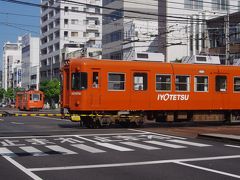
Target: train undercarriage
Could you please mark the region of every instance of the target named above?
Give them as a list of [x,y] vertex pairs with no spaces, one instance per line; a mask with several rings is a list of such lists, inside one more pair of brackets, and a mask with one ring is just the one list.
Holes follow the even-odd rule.
[[119,125],[122,127],[140,127],[146,123],[163,123],[186,122],[201,122],[230,122],[236,120],[240,120],[240,110],[226,110],[224,111],[216,110],[213,111],[103,111],[99,112],[87,111],[83,112],[75,111],[69,111],[70,119],[75,122],[80,122],[80,125],[85,127],[92,128],[108,127],[112,125],[112,124]]

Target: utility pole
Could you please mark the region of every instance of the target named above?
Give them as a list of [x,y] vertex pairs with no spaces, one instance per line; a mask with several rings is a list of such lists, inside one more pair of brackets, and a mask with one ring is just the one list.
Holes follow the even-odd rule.
[[225,47],[226,45],[225,52],[225,59],[226,57],[225,61],[225,65],[229,65],[230,63],[230,45],[229,30],[229,7],[227,7],[227,14],[224,18],[225,28]]

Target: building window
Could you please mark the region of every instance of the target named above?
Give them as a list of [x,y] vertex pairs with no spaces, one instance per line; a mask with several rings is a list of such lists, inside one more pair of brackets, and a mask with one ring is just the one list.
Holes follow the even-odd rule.
[[[237,24],[236,25],[236,39],[240,39],[240,23],[239,23]],[[240,1],[239,2],[240,4]]]
[[203,0],[184,0],[184,7],[187,9],[203,9]]
[[64,8],[64,12],[68,12],[69,10],[69,9],[66,5]]
[[190,91],[190,76],[187,76],[177,75],[175,81],[176,91]]
[[78,37],[78,32],[71,32],[71,37]]
[[72,12],[78,12],[79,8],[77,7],[72,7],[71,10],[72,8]]
[[71,24],[76,24],[74,25],[79,24],[79,20],[77,19],[72,19],[71,22]]
[[137,91],[143,91],[147,90],[147,73],[134,73],[134,90]]
[[234,91],[236,92],[240,92],[240,77],[234,77]]
[[156,90],[159,91],[171,91],[171,76],[169,75],[156,75]]
[[195,86],[194,89],[196,92],[208,92],[208,77],[206,76],[195,76],[194,81]]
[[229,7],[229,0],[212,0],[212,9],[215,10],[224,10],[225,11],[229,9],[228,5]]
[[64,19],[64,25],[68,25],[68,19]]
[[221,92],[226,92],[227,90],[227,77],[225,76],[216,76],[216,91]]
[[125,90],[125,74],[119,73],[109,73],[108,76],[108,90]]
[[64,31],[64,37],[68,37],[68,31]]

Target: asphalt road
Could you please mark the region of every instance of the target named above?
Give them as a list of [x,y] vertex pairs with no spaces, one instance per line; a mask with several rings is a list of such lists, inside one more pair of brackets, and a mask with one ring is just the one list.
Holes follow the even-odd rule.
[[85,129],[79,128],[78,124],[57,118],[39,117],[2,117],[0,120],[0,177],[3,179],[55,179],[108,180],[128,180],[132,179],[145,180],[170,180],[174,179],[195,180],[210,180],[214,179],[223,180],[240,179],[240,146],[237,145],[192,138],[149,132],[147,128],[143,130],[137,129],[123,129],[119,128],[103,129]]

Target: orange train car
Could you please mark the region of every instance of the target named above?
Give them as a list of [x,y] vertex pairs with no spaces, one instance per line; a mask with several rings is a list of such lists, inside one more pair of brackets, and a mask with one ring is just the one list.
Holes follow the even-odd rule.
[[16,108],[18,108],[20,110],[39,110],[43,108],[44,104],[44,95],[42,91],[34,90],[28,90],[30,91],[25,91],[17,92],[16,95]]
[[67,62],[62,69],[62,78],[63,76],[61,104],[62,110],[67,109],[70,113],[79,114],[96,114],[95,119],[92,117],[87,118],[88,121],[106,121],[106,116],[101,115],[116,115],[127,114],[129,117],[136,114],[149,119],[154,119],[158,121],[172,121],[184,119],[189,120],[227,120],[234,115],[238,115],[240,108],[240,67],[236,66],[197,64],[166,63],[158,62],[103,60],[98,60],[82,58],[83,59],[72,59]]

